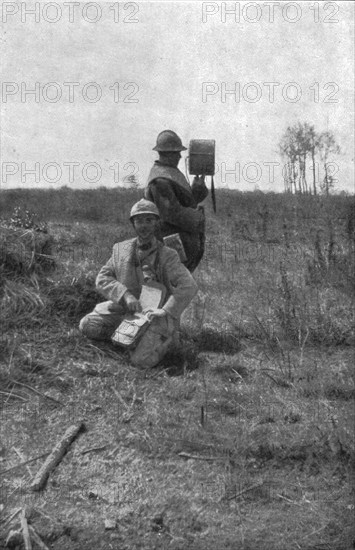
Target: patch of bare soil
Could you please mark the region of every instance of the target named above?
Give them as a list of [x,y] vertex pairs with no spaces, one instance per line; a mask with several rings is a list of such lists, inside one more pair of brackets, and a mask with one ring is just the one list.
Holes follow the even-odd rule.
[[[81,337],[76,329],[63,329],[42,329],[40,334],[29,331],[13,348],[10,362],[4,362],[1,369],[2,392],[0,467],[2,515],[0,548],[4,548],[10,530],[19,531],[21,513],[10,519],[16,510],[25,508],[27,521],[47,547],[53,550],[161,549],[178,550],[192,549],[297,550],[342,550],[352,547],[354,506],[351,464],[354,458],[354,437],[350,429],[355,419],[350,392],[351,386],[351,351],[347,348],[324,352],[322,377],[314,366],[312,352],[303,356],[303,368],[294,373],[277,369],[277,361],[249,342],[241,344],[238,351],[228,354],[204,351],[202,342],[194,354],[186,341],[186,354],[172,356],[156,368],[145,372],[130,368],[124,355],[108,344],[94,344]],[[41,465],[69,427],[83,421],[87,429],[71,442],[66,453],[51,473],[44,489],[38,492],[31,491],[31,484]],[[21,533],[7,547],[25,549]],[[36,457],[42,457],[23,465],[19,465]]]

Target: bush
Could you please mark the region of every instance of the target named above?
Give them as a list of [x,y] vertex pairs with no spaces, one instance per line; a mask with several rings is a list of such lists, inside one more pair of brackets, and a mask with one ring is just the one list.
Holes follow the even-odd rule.
[[28,278],[34,273],[40,275],[55,268],[55,262],[52,255],[54,240],[51,235],[31,229],[24,229],[2,226],[0,226],[0,273],[3,279],[16,276]]

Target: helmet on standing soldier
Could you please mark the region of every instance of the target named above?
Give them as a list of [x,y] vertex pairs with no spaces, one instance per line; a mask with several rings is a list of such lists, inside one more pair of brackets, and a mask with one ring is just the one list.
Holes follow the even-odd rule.
[[188,149],[183,146],[180,137],[174,132],[170,130],[163,130],[157,137],[156,146],[152,149],[159,152],[178,152]]

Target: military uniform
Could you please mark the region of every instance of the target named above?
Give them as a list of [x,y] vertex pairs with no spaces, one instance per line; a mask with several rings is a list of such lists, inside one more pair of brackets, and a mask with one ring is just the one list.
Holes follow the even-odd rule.
[[196,268],[202,258],[204,252],[205,230],[205,220],[203,208],[197,205],[206,198],[208,191],[206,186],[197,181],[190,185],[181,171],[176,167],[166,164],[161,160],[156,160],[150,172],[145,193],[145,198],[155,203],[160,213],[160,222],[157,237],[159,239],[178,232],[184,247],[187,260],[184,265],[192,272]]
[[153,279],[164,284],[167,292],[165,302],[162,308],[169,314],[160,322],[165,322],[170,331],[178,328],[180,316],[197,292],[197,285],[192,276],[180,261],[177,252],[165,246],[155,238],[148,249],[140,248],[137,237],[114,245],[112,255],[108,262],[101,269],[96,280],[96,288],[107,301],[98,304],[93,311],[84,317],[80,323],[80,329],[87,337],[95,339],[109,339],[128,311],[123,297],[127,290],[138,300],[144,281],[144,273],[148,272]]

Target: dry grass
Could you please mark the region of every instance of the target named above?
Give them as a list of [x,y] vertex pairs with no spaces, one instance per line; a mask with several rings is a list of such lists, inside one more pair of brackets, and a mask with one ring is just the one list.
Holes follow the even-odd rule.
[[[229,201],[220,202],[220,218],[210,218],[208,232],[211,240],[228,246],[207,254],[196,274],[201,291],[183,317],[182,347],[173,351],[157,368],[145,373],[131,368],[126,357],[111,345],[92,343],[80,336],[76,323],[98,300],[92,285],[96,271],[107,259],[116,236],[129,236],[123,226],[86,224],[51,227],[57,249],[57,270],[50,274],[20,277],[3,285],[4,316],[9,332],[0,341],[2,405],[0,472],[20,462],[15,449],[29,459],[49,450],[70,423],[83,418],[88,428],[54,472],[44,493],[34,497],[25,488],[38,467],[37,462],[2,476],[5,514],[26,503],[32,507],[31,523],[54,550],[120,548],[177,549],[310,550],[344,550],[353,545],[354,383],[352,364],[353,321],[349,281],[352,271],[351,241],[345,222],[333,220],[333,235],[326,232],[318,242],[313,223],[297,225],[293,208],[282,210],[289,228],[278,227],[277,209],[285,206],[283,197],[268,202],[269,216],[257,196],[240,198],[241,208],[248,204],[243,222],[235,218]],[[118,529],[104,531],[104,518],[116,518]],[[297,221],[311,212],[306,203],[297,213]],[[328,217],[332,204],[323,205]],[[339,203],[334,202],[334,212],[339,215]],[[316,223],[326,226],[320,215]]]

